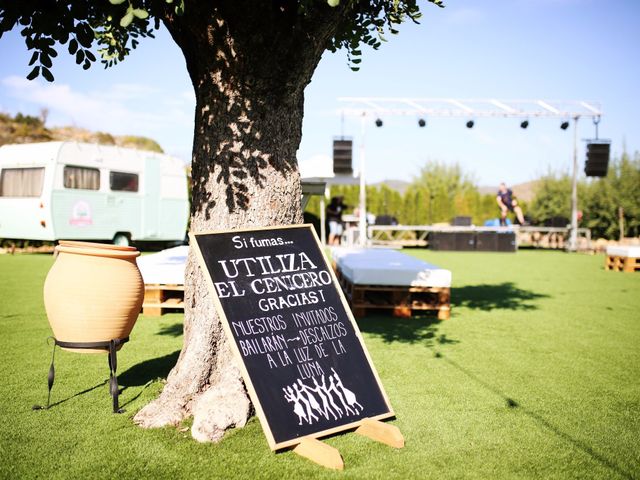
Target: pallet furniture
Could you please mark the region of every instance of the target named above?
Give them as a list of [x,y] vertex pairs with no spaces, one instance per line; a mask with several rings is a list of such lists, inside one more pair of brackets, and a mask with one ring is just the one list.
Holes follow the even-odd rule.
[[137,261],[145,286],[145,294],[141,312],[146,315],[159,316],[172,310],[184,310],[184,282],[185,268],[188,252],[188,246],[179,246],[156,253],[139,257]]
[[145,290],[144,299],[141,312],[145,315],[156,316],[160,316],[170,310],[184,310],[184,285],[167,285],[163,284],[145,285]]
[[606,250],[605,265],[605,269],[608,270],[631,272],[640,271],[640,246],[608,246]]
[[[569,237],[570,227],[549,227],[512,225],[507,227],[471,226],[421,225],[396,225],[392,226],[378,225],[371,225],[367,228],[368,244],[374,246],[404,247],[409,246],[427,247],[431,249],[437,249],[439,245],[433,243],[443,244],[438,240],[438,234],[460,234],[460,239],[464,239],[464,234],[476,234],[476,248],[466,248],[464,250],[495,251],[495,248],[488,249],[487,237],[493,233],[498,234],[511,232],[515,234],[517,246],[530,246],[536,248],[565,249],[565,240]],[[579,228],[577,232],[579,250],[591,250],[591,231],[587,228]],[[348,239],[354,237],[347,231],[344,236]],[[504,241],[505,237],[496,237]],[[508,239],[507,246],[512,241]],[[509,246],[511,252],[514,248]],[[450,250],[459,248],[446,248]],[[502,250],[498,246],[498,251]]]
[[332,253],[337,277],[356,317],[361,317],[371,310],[380,310],[389,312],[398,317],[409,317],[415,313],[423,311],[435,311],[439,319],[448,319],[450,315],[450,296],[451,272],[397,251],[389,249],[351,249],[335,248]]

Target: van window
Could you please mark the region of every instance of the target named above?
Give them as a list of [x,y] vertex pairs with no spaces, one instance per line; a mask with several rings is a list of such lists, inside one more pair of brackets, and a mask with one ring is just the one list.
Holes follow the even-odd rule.
[[99,190],[100,184],[100,172],[98,169],[72,166],[64,166],[64,187],[70,189]]
[[44,176],[44,168],[10,168],[2,169],[0,176],[0,196],[5,197],[39,197],[42,191]]
[[121,172],[110,172],[110,189],[113,191],[119,191],[138,192],[138,175],[136,174]]

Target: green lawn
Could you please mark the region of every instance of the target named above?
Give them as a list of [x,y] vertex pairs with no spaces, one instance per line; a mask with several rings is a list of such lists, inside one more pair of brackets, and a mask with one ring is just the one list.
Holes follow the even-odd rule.
[[130,421],[133,414],[157,394],[182,345],[181,316],[140,317],[129,342],[119,353],[118,369],[125,415],[111,415],[106,355],[78,355],[58,350],[56,357],[56,382],[50,411],[32,411],[33,404],[46,402],[46,378],[52,349],[45,342],[50,332],[42,302],[42,285],[53,258],[43,255],[0,255],[0,465],[0,478],[402,478],[640,478],[640,273],[604,272],[602,257],[556,252],[521,251],[516,254],[451,253],[414,250],[409,252],[453,271],[452,318],[441,323],[431,317],[408,319],[369,317],[359,321],[366,342],[397,415],[395,422],[406,438],[406,448],[397,451],[348,432],[325,440],[340,450],[345,461],[344,473],[327,471],[289,452],[271,454],[256,418],[243,429],[230,432],[220,444],[197,444],[184,429],[141,430]]

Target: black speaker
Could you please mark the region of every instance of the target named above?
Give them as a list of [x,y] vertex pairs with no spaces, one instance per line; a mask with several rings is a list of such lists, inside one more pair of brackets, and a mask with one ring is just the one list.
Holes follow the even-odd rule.
[[475,242],[476,250],[481,251],[498,251],[498,232],[487,231],[489,232],[477,232]]
[[475,251],[475,234],[472,232],[455,232],[455,251]]
[[392,226],[398,225],[398,221],[396,217],[389,215],[383,214],[385,215],[380,215],[376,216],[375,223],[375,225]]
[[452,219],[451,225],[456,226],[471,226],[472,222],[472,217],[468,216],[457,216]]
[[352,140],[347,140],[341,139],[333,141],[333,168],[334,174],[345,175],[353,175],[352,160]]
[[516,241],[516,237],[514,232],[497,232],[497,251],[502,252],[516,252],[517,248]]
[[455,250],[455,232],[431,232],[428,237],[429,248],[433,250],[446,250],[448,251]]
[[587,176],[598,177],[605,177],[607,174],[610,152],[610,143],[589,143],[587,146],[587,158],[584,171]]

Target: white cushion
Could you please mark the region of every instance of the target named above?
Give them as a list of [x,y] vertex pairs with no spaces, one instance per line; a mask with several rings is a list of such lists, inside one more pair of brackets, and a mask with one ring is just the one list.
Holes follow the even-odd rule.
[[145,284],[155,284],[184,285],[185,268],[189,246],[178,246],[178,247],[167,249],[157,253],[138,257],[137,262]]
[[640,258],[640,246],[607,246],[606,251],[607,255],[616,256],[636,258]]
[[374,248],[368,249],[342,248],[332,248],[332,256],[343,275],[353,284],[364,285],[436,287],[442,288],[451,286],[451,272],[395,250]]

